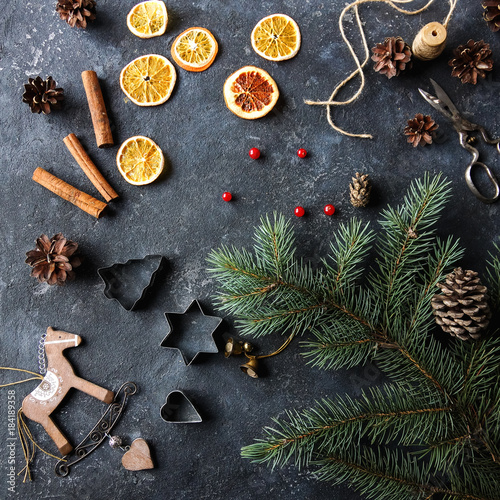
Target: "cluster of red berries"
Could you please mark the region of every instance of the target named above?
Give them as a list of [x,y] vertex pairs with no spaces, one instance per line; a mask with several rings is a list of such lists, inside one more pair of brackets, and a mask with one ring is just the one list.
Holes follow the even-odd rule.
[[[323,210],[326,215],[331,216],[335,213],[335,208],[332,204],[328,204],[324,206]],[[297,206],[294,211],[294,214],[298,217],[303,217],[305,214],[305,209],[301,206]]]
[[[248,154],[252,159],[256,160],[261,157],[261,153],[259,149],[254,147],[250,149]],[[303,148],[301,148],[297,150],[297,156],[300,158],[305,158],[307,155],[307,151]]]
[[[261,155],[261,151],[257,148],[254,147],[249,150],[249,155],[251,159],[257,160]],[[335,213],[335,207],[330,204],[326,204],[323,210],[326,215],[330,216]],[[303,217],[305,214],[305,209],[301,206],[297,206],[294,211],[295,215],[298,217]],[[300,158],[305,158],[307,155],[307,151],[303,148],[297,149],[297,156]],[[222,199],[227,202],[232,201],[232,194],[229,192],[223,192]]]

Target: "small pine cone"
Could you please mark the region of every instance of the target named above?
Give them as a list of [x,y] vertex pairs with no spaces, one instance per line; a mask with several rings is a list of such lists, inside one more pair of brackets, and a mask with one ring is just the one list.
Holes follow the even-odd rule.
[[32,113],[39,113],[49,114],[52,109],[60,109],[64,98],[64,90],[61,88],[56,88],[56,83],[50,75],[45,81],[39,75],[34,79],[29,77],[29,83],[24,85],[25,91],[21,99],[30,106]]
[[483,17],[492,31],[496,32],[500,30],[500,0],[483,0],[482,5],[485,10]]
[[416,147],[420,144],[424,146],[427,144],[432,144],[432,140],[434,135],[434,131],[439,127],[430,116],[419,113],[412,119],[408,120],[408,125],[405,127],[404,132],[408,137],[407,142]]
[[367,206],[370,200],[370,195],[372,186],[368,174],[362,174],[356,173],[356,177],[352,177],[352,182],[349,186],[350,192],[350,198],[351,204],[355,207],[363,207]]
[[488,326],[491,313],[488,303],[487,287],[482,285],[478,273],[470,270],[463,271],[462,268],[456,268],[453,272],[447,275],[444,283],[437,283],[443,294],[437,294],[431,299],[431,303],[437,324],[446,332],[462,340],[479,339],[482,331]]
[[493,67],[492,52],[489,45],[483,41],[476,42],[471,39],[465,45],[461,45],[454,50],[454,58],[450,60],[448,64],[453,68],[452,75],[461,79],[462,83],[469,83],[476,84],[478,76],[484,79],[487,71],[491,71]]
[[43,233],[36,241],[36,248],[26,253],[27,257],[25,262],[32,267],[31,276],[35,277],[41,283],[45,282],[51,285],[64,285],[65,281],[74,279],[74,273],[73,269],[77,267],[81,264],[81,259],[74,255],[78,248],[78,244],[63,237],[62,233],[58,233],[50,239]]
[[64,20],[73,28],[74,26],[85,29],[87,26],[87,22],[92,21],[96,18],[96,0],[59,0],[57,4],[56,9],[60,16],[60,18]]
[[380,43],[371,49],[373,53],[371,58],[375,63],[374,70],[386,75],[389,79],[400,74],[401,71],[411,68],[411,62],[410,62],[412,54],[410,46],[404,42],[401,37],[390,37],[385,39],[384,43]]

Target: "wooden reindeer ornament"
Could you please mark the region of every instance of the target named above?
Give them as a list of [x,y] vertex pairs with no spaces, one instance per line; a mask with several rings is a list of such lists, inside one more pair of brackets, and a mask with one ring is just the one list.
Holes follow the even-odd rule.
[[114,393],[75,375],[74,371],[70,363],[63,355],[63,351],[70,347],[77,347],[82,341],[80,336],[48,327],[44,345],[47,358],[47,371],[42,381],[35,390],[25,397],[22,404],[22,411],[25,416],[32,420],[41,424],[54,442],[62,455],[66,455],[72,451],[73,447],[69,442],[50,417],[51,413],[56,409],[71,388],[74,388],[92,396],[105,403],[109,404],[113,401]]

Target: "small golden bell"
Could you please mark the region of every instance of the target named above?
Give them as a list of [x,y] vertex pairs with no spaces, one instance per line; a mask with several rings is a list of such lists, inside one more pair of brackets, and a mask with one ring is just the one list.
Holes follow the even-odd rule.
[[258,361],[256,357],[250,357],[247,363],[244,364],[240,366],[241,370],[247,374],[249,376],[253,378],[258,378],[258,372],[257,374],[258,365]]
[[225,348],[224,354],[226,358],[227,358],[234,355],[239,355],[243,352],[244,346],[243,348],[243,343],[240,341],[236,341],[232,338],[229,338],[226,343]]
[[243,345],[243,348],[244,352],[248,353],[252,352],[253,348],[253,345],[251,343],[247,342],[246,341]]

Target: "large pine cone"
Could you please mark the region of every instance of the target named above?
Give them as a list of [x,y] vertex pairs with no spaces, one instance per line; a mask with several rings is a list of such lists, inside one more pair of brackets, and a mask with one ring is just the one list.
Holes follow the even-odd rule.
[[488,326],[491,313],[488,303],[487,287],[482,285],[477,272],[469,270],[464,271],[460,268],[456,268],[453,272],[447,275],[444,283],[438,283],[437,287],[441,288],[442,294],[437,294],[432,298],[431,303],[437,324],[446,332],[463,340],[479,339],[482,331]]
[[483,17],[492,31],[496,32],[500,30],[500,0],[483,0],[482,5],[485,10]]
[[460,46],[454,50],[454,58],[447,63],[453,68],[452,75],[461,79],[462,83],[469,83],[476,84],[478,76],[484,79],[487,71],[491,71],[493,67],[492,52],[489,45],[483,41],[476,42],[471,39],[464,45]]
[[433,134],[438,127],[434,120],[428,115],[424,115],[419,113],[412,119],[408,121],[408,125],[405,127],[404,132],[408,137],[407,142],[416,147],[420,144],[424,146],[427,144],[432,144]]
[[374,69],[376,71],[386,75],[389,79],[400,74],[400,72],[411,67],[411,62],[410,62],[412,54],[410,46],[404,42],[401,37],[390,37],[385,39],[384,43],[380,43],[371,49],[373,53],[371,59],[376,62]]
[[368,174],[364,174],[356,173],[356,177],[352,177],[352,182],[349,186],[350,192],[350,198],[351,204],[355,207],[363,207],[367,206],[370,200],[370,195],[372,186]]
[[74,278],[74,273],[73,269],[77,267],[81,264],[81,259],[74,255],[78,248],[78,244],[63,237],[62,233],[58,233],[50,239],[43,233],[36,241],[36,248],[26,253],[27,256],[26,263],[33,267],[31,276],[37,278],[39,282],[45,282],[51,285],[63,285],[66,281]]
[[24,85],[25,89],[22,100],[29,105],[33,113],[40,113],[49,114],[52,109],[60,109],[64,98],[64,92],[62,88],[56,88],[56,83],[50,75],[45,81],[39,75],[34,79],[29,77],[29,83]]
[[56,7],[56,10],[59,14],[61,19],[65,20],[71,27],[77,26],[75,27],[86,29],[88,21],[93,21],[96,17],[96,0],[59,0]]

